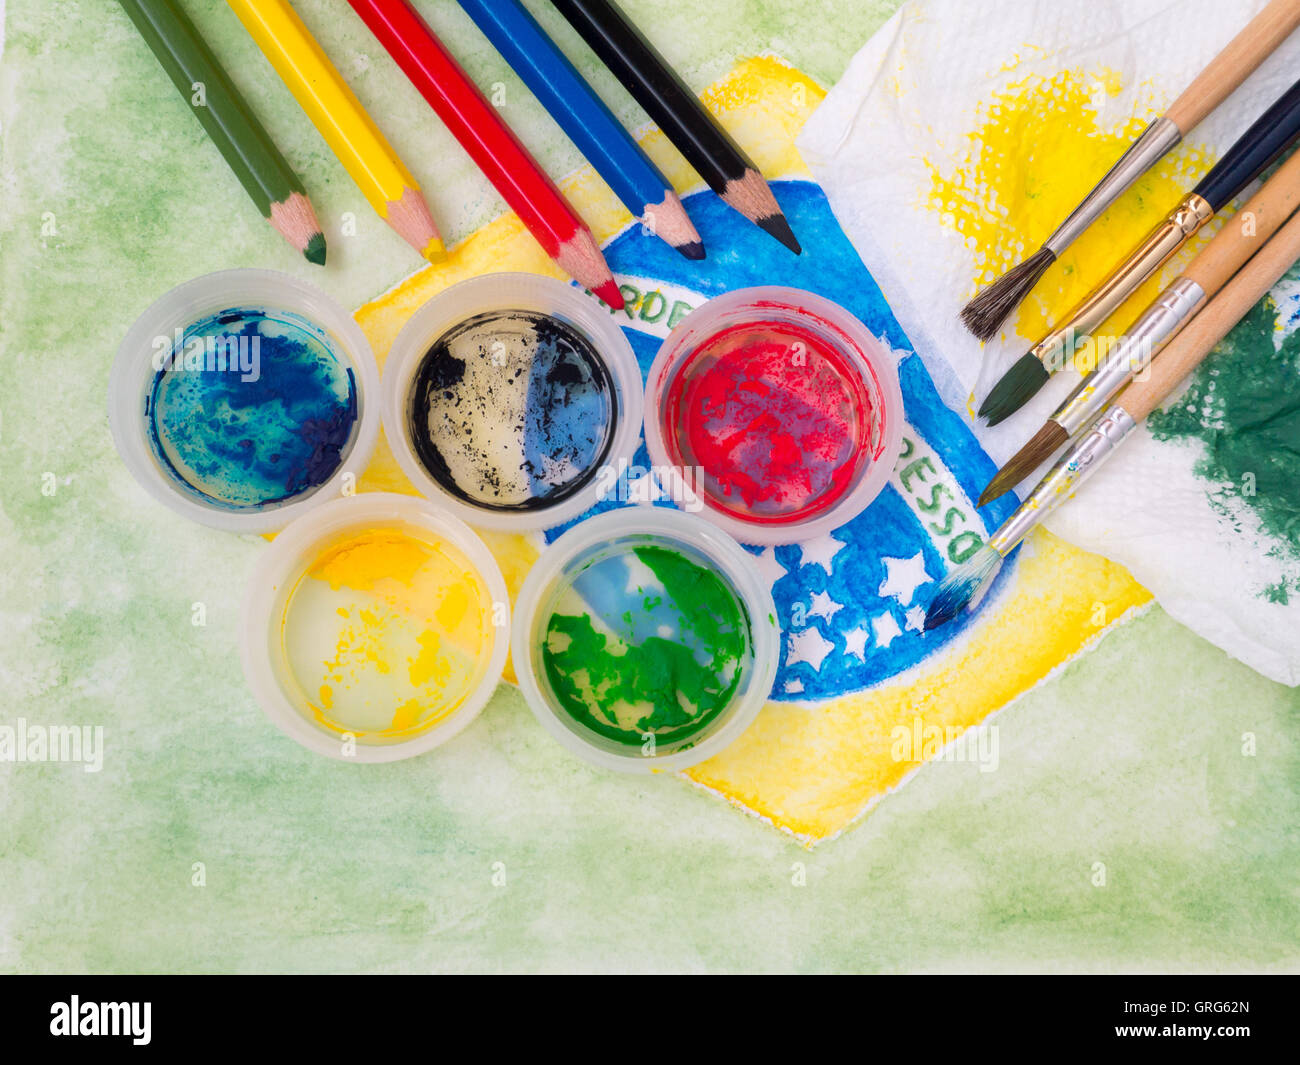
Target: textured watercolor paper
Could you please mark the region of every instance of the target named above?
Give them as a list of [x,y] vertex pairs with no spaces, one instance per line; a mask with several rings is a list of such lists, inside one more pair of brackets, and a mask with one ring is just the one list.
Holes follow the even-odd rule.
[[[1300,960],[1294,905],[1300,766],[1296,693],[1263,679],[1154,609],[1131,617],[1083,655],[1066,646],[1044,680],[986,677],[978,643],[926,690],[910,674],[818,715],[793,699],[769,704],[734,761],[709,765],[703,791],[672,779],[624,779],[565,756],[507,684],[455,743],[398,765],[358,767],[311,755],[271,727],[244,686],[236,656],[241,589],[266,543],[193,526],[147,499],[113,451],[103,399],[115,342],[157,294],[203,271],[270,265],[321,285],[357,314],[381,356],[407,315],[437,287],[491,269],[549,270],[546,260],[360,24],[331,0],[293,2],[421,181],[453,251],[444,271],[415,274],[412,252],[372,214],[221,0],[185,3],[308,185],[331,240],[327,271],[304,265],[255,213],[116,4],[80,5],[75,19],[43,0],[9,0],[0,91],[0,299],[0,607],[0,724],[104,730],[94,773],[79,763],[0,763],[0,972],[935,971],[1292,970]],[[622,0],[741,139],[775,178],[808,180],[788,144],[853,54],[892,13],[897,0]],[[482,86],[503,85],[512,123],[606,241],[628,224],[622,209],[456,5],[422,3],[422,12]],[[996,763],[944,759],[905,764],[906,786],[894,788],[891,723],[901,725],[899,757],[915,756],[915,718],[938,724],[967,698],[998,705]],[[1095,632],[1093,608],[1146,594],[1119,568],[1046,536],[1016,563],[1052,610],[1051,570],[1067,567],[1091,600],[1070,606],[1076,633]],[[629,127],[646,119],[546,3],[529,5]],[[662,280],[619,277],[646,295],[640,332],[664,332],[696,297]],[[809,76],[785,74],[765,96],[728,77],[738,63],[773,50]],[[516,589],[539,543],[494,532],[485,536]],[[700,186],[653,129],[642,143],[683,194]],[[397,466],[382,445],[359,489],[404,488]],[[869,818],[810,852],[803,844],[852,821],[872,795],[882,796]],[[904,599],[917,570],[895,563],[889,590]],[[933,482],[923,465],[908,499],[929,504]],[[756,811],[801,836],[775,831],[742,811]],[[946,395],[945,368],[929,366],[935,389]],[[195,166],[212,177],[195,196]],[[1010,618],[1001,638],[1026,639]]]

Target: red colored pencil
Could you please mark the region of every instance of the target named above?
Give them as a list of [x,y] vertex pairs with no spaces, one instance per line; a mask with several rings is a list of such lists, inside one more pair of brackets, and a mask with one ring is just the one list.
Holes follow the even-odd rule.
[[350,4],[552,259],[564,270],[616,310],[625,305],[612,274],[589,229],[490,104],[406,0],[349,0]]

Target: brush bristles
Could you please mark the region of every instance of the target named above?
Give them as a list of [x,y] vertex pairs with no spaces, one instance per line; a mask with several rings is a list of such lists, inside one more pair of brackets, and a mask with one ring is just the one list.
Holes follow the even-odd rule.
[[989,426],[995,426],[1017,411],[1043,387],[1050,375],[1043,363],[1031,353],[1027,353],[1015,362],[991,389],[978,411],[978,415],[985,418]]
[[928,631],[947,623],[978,600],[1000,567],[1003,556],[994,548],[985,543],[975,555],[946,575],[940,583],[927,611],[923,628]]
[[1058,423],[1049,419],[1022,448],[1006,462],[991,480],[977,502],[981,507],[998,498],[1018,484],[1034,469],[1048,458],[1068,440],[1068,432]]
[[1009,315],[1022,301],[1055,259],[1055,253],[1047,248],[1040,248],[1037,252],[1013,268],[973,298],[961,311],[961,320],[972,333],[982,341],[991,340]]

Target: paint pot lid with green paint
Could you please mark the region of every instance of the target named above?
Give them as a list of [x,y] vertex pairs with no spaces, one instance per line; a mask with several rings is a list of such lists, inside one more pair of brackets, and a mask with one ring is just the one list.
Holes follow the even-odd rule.
[[261,533],[279,530],[310,509],[339,497],[363,471],[376,444],[380,423],[378,369],[366,338],[345,309],[317,287],[274,270],[238,269],[202,275],[167,292],[140,315],[124,337],[109,378],[109,418],[113,439],[127,469],[150,495],[179,514],[206,525],[230,531]]
[[468,726],[487,702],[501,677],[509,644],[509,596],[498,565],[483,541],[468,526],[418,497],[388,493],[367,493],[331,502],[297,519],[267,547],[250,577],[243,604],[240,655],[246,681],[265,713],[278,728],[309,750],[345,761],[376,763],[408,758],[443,744]]
[[750,725],[770,693],[777,669],[779,635],[771,593],[762,582],[753,558],[733,538],[698,516],[666,508],[643,506],[608,511],[574,526],[547,548],[533,566],[517,598],[512,634],[512,659],[522,693],[543,726],[568,750],[601,767],[631,773],[674,771],[698,763],[728,747]]
[[384,431],[401,469],[420,493],[475,527],[514,532],[554,527],[575,519],[598,502],[611,480],[603,474],[632,464],[641,433],[643,394],[642,375],[629,341],[603,305],[582,290],[551,278],[523,273],[493,273],[463,281],[434,296],[411,316],[393,343],[385,363],[381,387]]

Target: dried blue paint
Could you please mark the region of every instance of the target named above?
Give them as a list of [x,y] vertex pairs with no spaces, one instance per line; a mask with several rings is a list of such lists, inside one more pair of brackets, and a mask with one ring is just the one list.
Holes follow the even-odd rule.
[[322,329],[299,315],[277,310],[238,307],[203,318],[184,329],[178,338],[160,339],[154,355],[156,374],[146,402],[145,415],[156,456],[179,486],[207,503],[231,510],[246,510],[289,501],[328,482],[345,458],[357,418],[357,395],[353,374]]
[[450,493],[475,505],[496,510],[532,509],[560,502],[588,483],[608,454],[617,418],[617,397],[608,368],[587,337],[560,320],[540,313],[511,310],[479,315],[459,324],[434,342],[415,372],[408,405],[409,431],[417,456],[430,475]]

